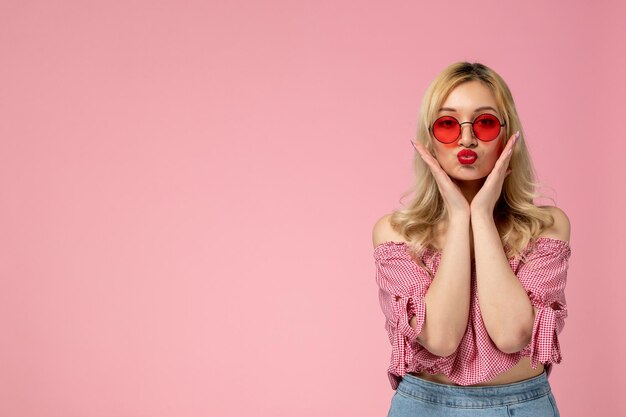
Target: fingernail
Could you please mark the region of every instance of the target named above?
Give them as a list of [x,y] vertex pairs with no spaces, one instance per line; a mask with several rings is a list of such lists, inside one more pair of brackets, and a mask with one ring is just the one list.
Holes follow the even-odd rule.
[[518,130],[515,135],[515,140],[517,140],[519,138],[520,134],[520,133]]

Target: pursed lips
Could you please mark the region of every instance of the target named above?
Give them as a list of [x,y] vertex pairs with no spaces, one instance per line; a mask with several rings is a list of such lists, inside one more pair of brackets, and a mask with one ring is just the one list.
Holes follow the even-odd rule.
[[470,150],[464,149],[465,150],[461,150],[457,155],[458,158],[477,158],[477,154],[474,152]]

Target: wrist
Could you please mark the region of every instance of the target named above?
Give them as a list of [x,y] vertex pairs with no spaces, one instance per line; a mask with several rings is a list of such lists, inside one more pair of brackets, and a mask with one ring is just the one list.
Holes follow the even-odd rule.
[[471,213],[471,218],[472,222],[489,221],[493,221],[493,213],[486,210],[472,210]]
[[469,210],[466,212],[457,212],[449,213],[448,215],[448,219],[447,219],[449,223],[463,223],[469,221],[471,217],[471,213]]

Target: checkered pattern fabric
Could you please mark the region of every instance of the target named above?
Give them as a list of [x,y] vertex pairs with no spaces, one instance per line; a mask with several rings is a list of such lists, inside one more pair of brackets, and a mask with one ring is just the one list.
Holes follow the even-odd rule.
[[[396,389],[403,375],[408,372],[442,373],[459,385],[471,385],[487,381],[515,366],[522,357],[530,357],[533,369],[540,362],[544,364],[549,375],[552,363],[560,363],[562,356],[557,336],[562,331],[567,313],[566,301],[564,292],[571,249],[567,241],[540,236],[535,242],[524,250],[525,262],[518,256],[509,259],[509,264],[525,289],[532,304],[537,310],[530,343],[519,352],[508,354],[499,350],[491,340],[483,323],[478,301],[475,269],[472,265],[472,275],[470,317],[467,329],[456,352],[446,357],[436,356],[420,345],[416,339],[425,321],[425,310],[424,297],[432,280],[428,274],[410,255],[408,245],[404,242],[385,242],[375,247],[374,255],[380,304],[385,318],[385,327],[392,347],[391,358],[388,375],[392,388]],[[441,252],[426,248],[421,258],[424,264],[435,274],[441,260]],[[417,316],[417,328],[410,327],[409,322],[413,316]]]

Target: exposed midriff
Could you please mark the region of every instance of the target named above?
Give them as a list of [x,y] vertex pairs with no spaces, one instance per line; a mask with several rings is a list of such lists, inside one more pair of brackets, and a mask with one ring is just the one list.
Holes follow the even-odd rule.
[[[473,385],[468,386],[489,386],[513,383],[531,378],[541,374],[544,370],[544,365],[540,363],[538,364],[536,369],[531,368],[530,358],[524,356],[515,366],[507,371],[500,374],[491,380]],[[431,374],[424,372],[409,372],[411,375],[433,382],[450,385],[460,385],[450,380],[445,374]]]

